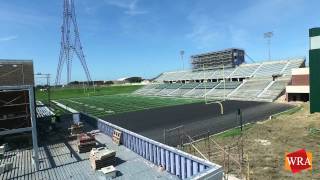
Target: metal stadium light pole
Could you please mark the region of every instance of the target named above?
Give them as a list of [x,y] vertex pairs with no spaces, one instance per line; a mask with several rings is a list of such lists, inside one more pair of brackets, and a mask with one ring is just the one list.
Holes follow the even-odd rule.
[[268,39],[267,40],[268,48],[268,59],[271,60],[271,39],[273,35],[273,32],[267,32],[265,33],[264,34],[264,38]]
[[184,50],[181,50],[180,53],[181,60],[183,65],[183,71],[184,69],[184,52],[185,54]]

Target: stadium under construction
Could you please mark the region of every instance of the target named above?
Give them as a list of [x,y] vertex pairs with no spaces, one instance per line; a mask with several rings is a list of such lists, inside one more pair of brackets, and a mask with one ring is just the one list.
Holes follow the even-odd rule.
[[[0,60],[0,179],[28,179],[32,180],[49,179],[82,179],[86,180],[97,179],[210,179],[217,180],[228,179],[228,172],[225,167],[230,165],[217,163],[205,155],[195,143],[207,137],[207,141],[201,145],[209,147],[208,154],[217,154],[222,151],[224,162],[235,161],[240,172],[237,177],[242,179],[246,173],[250,176],[249,161],[244,160],[242,133],[245,127],[260,121],[271,119],[276,115],[294,109],[295,105],[284,103],[286,96],[286,86],[291,85],[306,85],[305,79],[309,76],[299,74],[306,65],[306,59],[302,57],[287,58],[247,63],[245,49],[233,48],[197,54],[190,56],[190,69],[163,72],[146,84],[114,86],[108,86],[93,84],[80,40],[73,0],[64,0],[61,48],[56,77],[56,86],[50,86],[50,74],[34,73],[32,60]],[[72,54],[78,57],[84,70],[88,83],[79,88],[71,86]],[[241,135],[233,147],[222,147],[209,137],[231,130],[240,130]],[[310,31],[312,42],[316,42],[310,51],[313,64],[319,64],[320,30]],[[67,67],[67,85],[63,87],[59,86],[64,63]],[[315,71],[315,66],[310,69],[310,84],[320,84],[319,78],[314,79]],[[38,88],[35,84],[38,75],[45,79],[47,83]],[[309,97],[319,98],[315,87]],[[296,87],[291,87],[294,98],[296,92],[306,94],[306,92],[298,92]],[[313,102],[312,112],[317,112],[319,108],[313,107],[319,102]],[[215,143],[218,149],[210,149],[210,143]],[[248,166],[248,171],[244,173],[243,166]],[[292,83],[293,76],[299,83]],[[232,150],[238,151],[233,155]]]
[[[16,74],[11,81],[3,81],[1,95],[2,103],[8,110],[22,106],[21,113],[8,112],[2,115],[2,119],[8,124],[2,132],[4,142],[9,139],[8,134],[14,134],[18,136],[32,131],[33,150],[28,146],[24,148],[18,146],[17,150],[10,142],[8,146],[3,146],[2,155],[3,172],[0,176],[5,179],[16,178],[42,179],[40,178],[59,179],[67,177],[93,179],[106,176],[113,172],[120,172],[113,177],[126,178],[143,178],[134,169],[136,163],[143,164],[147,162],[152,163],[140,169],[148,179],[156,176],[165,179],[187,178],[196,179],[208,178],[217,179],[222,179],[222,168],[218,165],[183,152],[173,147],[182,147],[200,134],[215,134],[245,124],[263,120],[274,114],[290,109],[291,105],[271,103],[284,93],[285,88],[290,82],[292,69],[305,66],[305,58],[295,58],[246,64],[243,57],[244,51],[234,49],[192,56],[193,70],[164,72],[151,83],[127,95],[80,97],[51,100],[53,107],[49,108],[41,102],[33,98],[31,89],[25,85],[33,86],[33,71],[30,65],[30,61],[14,61],[4,60],[0,69],[3,74]],[[95,151],[88,152],[82,148],[90,150],[94,147],[100,147],[102,154],[115,149],[116,159],[105,165],[100,165],[110,168],[94,171],[98,161],[93,160]],[[88,142],[82,143],[83,132],[89,132],[94,135],[94,143]],[[56,122],[55,107],[73,116],[62,116]],[[16,94],[9,99],[8,92],[26,92],[25,99]],[[239,124],[239,116],[234,113],[240,110],[244,121]],[[12,120],[18,121],[26,126],[15,126]],[[37,123],[31,113],[35,106]],[[25,169],[29,162],[34,162],[35,166]],[[48,133],[53,133],[52,137],[42,136]],[[92,172],[81,168],[90,169],[90,163],[93,168]],[[222,59],[217,58],[223,52],[225,54]],[[37,140],[39,135],[43,137],[38,144]],[[115,139],[120,146],[113,145]],[[159,173],[157,168],[165,168]],[[23,112],[27,115],[21,119]],[[71,131],[71,137],[68,131],[68,126]],[[100,157],[99,163],[103,162]],[[26,112],[23,107],[27,107]]]

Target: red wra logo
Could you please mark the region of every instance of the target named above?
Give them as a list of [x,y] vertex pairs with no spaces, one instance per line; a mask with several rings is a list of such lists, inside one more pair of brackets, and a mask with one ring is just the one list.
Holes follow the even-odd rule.
[[285,158],[285,168],[286,170],[290,170],[292,173],[296,173],[301,171],[304,170],[311,170],[312,168],[312,154],[311,152],[307,152],[303,149],[290,153],[286,153]]

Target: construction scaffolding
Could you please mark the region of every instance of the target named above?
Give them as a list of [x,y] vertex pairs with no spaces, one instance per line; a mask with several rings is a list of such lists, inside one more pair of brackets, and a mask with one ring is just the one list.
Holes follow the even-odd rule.
[[38,148],[36,119],[35,106],[34,87],[30,85],[24,85],[22,86],[0,86],[0,125],[1,129],[0,130],[0,137],[8,135],[18,134],[31,132],[32,136],[33,152],[33,161],[35,165],[37,170],[39,169],[39,157]]
[[211,69],[221,68],[223,66],[227,68],[230,67],[234,67],[239,65],[243,63],[244,59],[245,51],[241,49],[237,49],[231,48],[232,49],[227,49],[225,50],[199,54],[191,56],[191,62],[193,70],[203,70],[204,67],[206,70]]

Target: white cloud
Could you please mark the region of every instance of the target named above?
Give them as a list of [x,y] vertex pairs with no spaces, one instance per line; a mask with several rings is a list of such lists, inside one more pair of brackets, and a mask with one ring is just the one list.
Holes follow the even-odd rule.
[[17,35],[14,35],[10,36],[0,37],[0,42],[3,42],[10,41],[18,39],[18,36]]
[[113,6],[123,9],[124,9],[124,13],[131,16],[137,15],[149,13],[147,11],[143,10],[137,6],[139,0],[105,0],[106,3]]
[[225,29],[224,24],[221,23],[211,18],[204,14],[192,13],[188,18],[192,25],[192,31],[186,35],[187,38],[192,40],[196,44],[198,49],[205,49],[212,48],[222,41],[225,37]]

